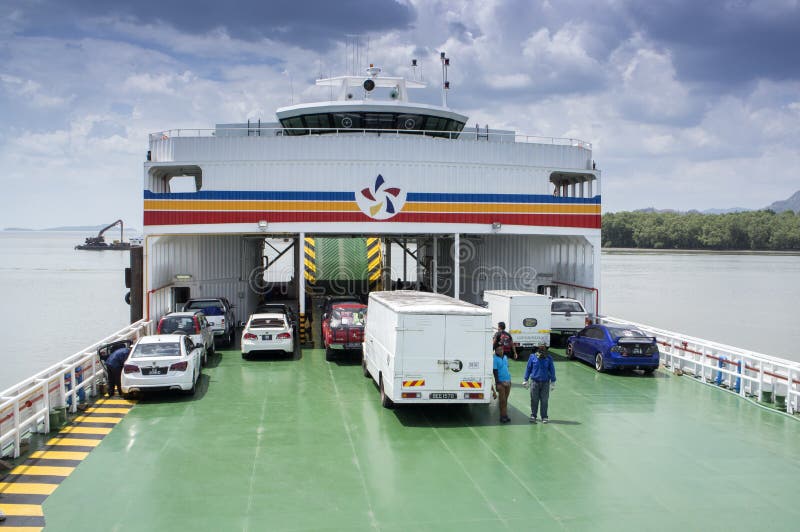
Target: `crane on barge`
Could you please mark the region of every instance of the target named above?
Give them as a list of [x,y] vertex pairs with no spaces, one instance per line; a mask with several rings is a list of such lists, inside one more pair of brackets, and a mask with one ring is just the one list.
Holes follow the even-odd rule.
[[[96,237],[86,237],[84,244],[75,246],[75,250],[129,250],[133,247],[131,243],[123,241],[123,237],[124,225],[122,220],[119,219],[114,222],[101,229]],[[116,226],[119,225],[120,229],[120,240],[107,243],[103,235],[108,230]]]

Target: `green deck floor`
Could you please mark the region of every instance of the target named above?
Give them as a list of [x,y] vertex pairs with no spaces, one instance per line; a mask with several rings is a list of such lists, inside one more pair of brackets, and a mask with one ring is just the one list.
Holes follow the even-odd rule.
[[498,425],[497,407],[406,407],[392,411],[381,408],[376,387],[362,376],[360,364],[325,363],[322,350],[305,350],[299,358],[243,361],[237,351],[222,352],[205,371],[196,397],[145,397],[43,504],[48,531],[237,530],[379,530],[384,531],[439,530],[800,530],[800,457],[800,423],[724,392],[660,370],[652,377],[630,374],[599,374],[583,363],[557,359],[558,386],[551,396],[550,425],[529,425],[529,394],[519,385],[525,364],[512,361],[511,425]]

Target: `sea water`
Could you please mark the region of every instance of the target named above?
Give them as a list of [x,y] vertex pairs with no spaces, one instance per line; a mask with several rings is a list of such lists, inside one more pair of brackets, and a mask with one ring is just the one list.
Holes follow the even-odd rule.
[[[604,252],[602,258],[601,310],[604,314],[647,324],[772,355],[800,361],[800,327],[797,323],[797,307],[800,301],[800,255]],[[125,251],[81,251],[73,249],[90,233],[58,232],[0,232],[0,321],[4,335],[0,347],[0,392],[126,326],[129,321],[129,306],[125,303],[124,270],[129,264],[129,253]]]

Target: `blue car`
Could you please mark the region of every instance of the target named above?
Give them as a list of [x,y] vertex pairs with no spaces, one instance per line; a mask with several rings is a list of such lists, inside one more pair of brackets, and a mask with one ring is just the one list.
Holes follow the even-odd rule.
[[568,339],[567,350],[567,355],[570,359],[577,358],[594,364],[596,371],[601,372],[611,369],[641,369],[648,374],[653,372],[659,365],[659,352],[656,339],[632,327],[597,325],[590,325]]

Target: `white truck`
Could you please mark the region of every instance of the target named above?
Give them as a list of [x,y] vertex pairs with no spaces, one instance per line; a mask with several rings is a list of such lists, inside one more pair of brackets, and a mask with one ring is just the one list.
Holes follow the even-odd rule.
[[497,326],[498,322],[504,322],[506,326],[506,331],[511,334],[518,351],[522,348],[527,349],[533,349],[541,343],[550,344],[551,314],[551,297],[526,291],[510,290],[486,290],[483,297],[492,315],[493,326]]
[[489,403],[493,378],[491,313],[487,309],[440,294],[402,290],[390,292],[372,292],[369,296],[367,318],[363,347],[362,365],[365,377],[372,377],[380,391],[382,405],[387,408],[403,403]]

